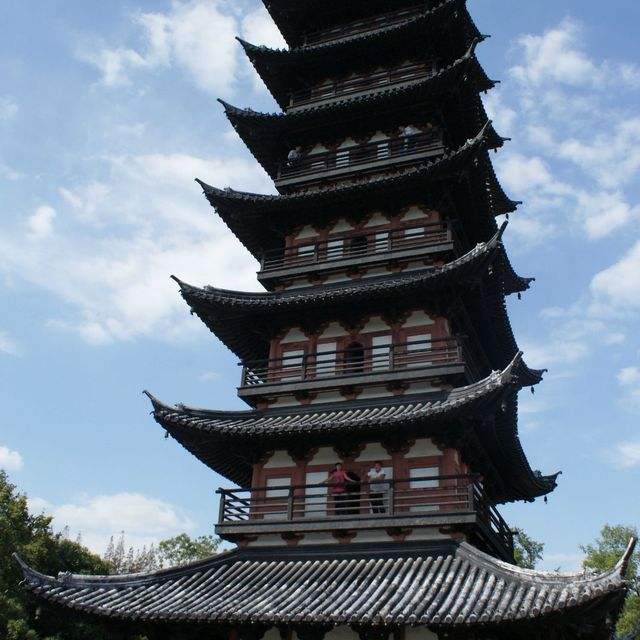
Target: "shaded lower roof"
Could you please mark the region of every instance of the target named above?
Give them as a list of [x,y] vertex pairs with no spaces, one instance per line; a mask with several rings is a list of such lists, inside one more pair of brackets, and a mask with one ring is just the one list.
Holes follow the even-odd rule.
[[[387,209],[396,212],[404,205],[428,200],[434,208],[443,194],[449,192],[455,197],[463,199],[458,215],[466,215],[469,219],[465,226],[470,229],[475,225],[483,229],[490,229],[495,226],[491,218],[515,211],[519,203],[508,198],[500,186],[487,151],[490,145],[488,128],[484,128],[477,136],[457,149],[438,158],[392,175],[375,176],[352,184],[330,186],[311,191],[280,195],[266,195],[216,188],[198,180],[211,205],[242,243],[259,259],[263,250],[276,248],[284,243],[283,236],[303,219],[309,224],[325,224],[334,217],[344,216],[345,202],[356,214]],[[493,232],[486,233],[477,240],[488,239]]]
[[257,46],[243,40],[238,39],[259,75],[282,108],[286,107],[290,93],[328,77],[335,77],[354,72],[356,64],[361,68],[388,64],[390,59],[428,54],[440,58],[447,64],[464,54],[473,42],[483,38],[465,7],[465,0],[443,0],[400,23],[363,33],[345,40],[292,49],[272,49],[265,46]]
[[335,403],[331,405],[245,411],[215,411],[163,404],[147,392],[153,404],[153,414],[157,422],[190,452],[214,471],[243,486],[250,485],[253,462],[267,452],[278,448],[296,451],[303,447],[323,446],[352,439],[384,441],[396,437],[433,437],[447,446],[456,446],[474,471],[485,475],[487,492],[495,502],[534,499],[555,490],[558,475],[544,476],[530,467],[517,434],[517,403],[514,396],[521,387],[537,385],[545,372],[528,369],[519,353],[503,371],[495,372],[477,383],[451,390],[430,393],[415,399],[404,398]]
[[508,623],[543,626],[582,625],[606,629],[606,616],[618,617],[627,587],[625,579],[635,540],[615,568],[602,574],[564,574],[525,570],[498,560],[464,542],[436,541],[411,545],[376,545],[375,549],[357,546],[238,550],[187,566],[146,574],[115,576],[88,576],[61,574],[56,578],[45,576],[28,567],[16,556],[24,575],[26,588],[44,600],[81,612],[128,621],[188,621],[227,625],[256,625],[264,630],[273,625],[327,625],[327,629],[337,625],[352,625],[362,628],[396,628],[407,625],[425,625],[441,631]]
[[[332,284],[275,292],[251,293],[208,287],[201,288],[187,284],[172,276],[178,283],[183,297],[191,309],[220,340],[242,360],[254,360],[267,356],[270,338],[282,329],[312,322],[319,323],[349,316],[354,304],[358,302],[359,317],[393,308],[405,308],[412,303],[416,309],[423,303],[432,302],[441,294],[449,299],[456,289],[468,291],[469,285],[484,278],[497,282],[499,290],[503,295],[528,289],[534,279],[517,276],[510,265],[501,242],[506,222],[489,242],[481,243],[463,256],[444,265],[392,276],[388,275]],[[507,357],[514,356],[515,349]]]

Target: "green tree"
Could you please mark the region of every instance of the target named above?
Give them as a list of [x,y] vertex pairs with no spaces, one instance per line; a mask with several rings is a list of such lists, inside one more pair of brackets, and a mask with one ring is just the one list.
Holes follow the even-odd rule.
[[514,544],[514,553],[516,565],[522,568],[529,569],[535,569],[538,564],[542,559],[545,545],[535,540],[527,534],[522,529],[515,529]]
[[160,563],[164,567],[182,565],[187,563],[205,559],[215,554],[220,546],[221,542],[219,538],[208,535],[192,539],[188,535],[183,533],[172,538],[161,541],[158,545],[158,555]]
[[55,575],[62,570],[77,573],[104,573],[107,567],[100,559],[77,542],[69,540],[64,533],[54,534],[51,527],[51,518],[44,515],[32,515],[28,509],[26,496],[20,493],[14,485],[10,483],[6,473],[0,470],[0,637],[10,640],[99,640],[105,637],[99,628],[87,623],[80,622],[52,608],[36,603],[21,585],[22,575],[19,567],[12,557],[12,553],[18,553],[29,565],[46,574]]
[[[626,550],[631,537],[638,538],[638,531],[635,527],[619,525],[605,525],[601,531],[599,537],[594,543],[580,547],[586,556],[582,564],[585,569],[603,572],[614,568]],[[617,627],[617,635],[622,636],[640,637],[640,578],[638,571],[640,560],[640,552],[637,548],[630,561],[627,577],[629,584],[629,591],[622,614]]]

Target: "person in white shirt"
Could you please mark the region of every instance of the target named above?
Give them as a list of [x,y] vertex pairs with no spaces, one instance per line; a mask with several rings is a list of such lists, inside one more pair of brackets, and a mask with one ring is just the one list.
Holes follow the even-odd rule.
[[387,479],[386,474],[383,469],[380,461],[376,461],[373,468],[369,470],[367,476],[369,483],[369,494],[371,507],[373,513],[385,513],[385,497],[389,489],[389,484],[383,481]]

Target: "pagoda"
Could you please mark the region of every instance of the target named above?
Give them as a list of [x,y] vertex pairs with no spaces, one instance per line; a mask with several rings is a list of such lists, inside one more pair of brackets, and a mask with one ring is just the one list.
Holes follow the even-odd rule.
[[279,195],[261,195],[201,184],[209,203],[260,265],[258,279],[265,292],[247,293],[176,281],[188,306],[242,362],[239,396],[250,406],[246,411],[221,411],[167,405],[149,394],[155,419],[172,438],[235,487],[218,489],[220,504],[216,533],[237,548],[202,562],[146,575],[106,577],[44,576],[24,565],[25,585],[40,597],[76,611],[167,630],[167,638],[197,628],[201,638],[311,640],[459,638],[610,638],[626,593],[625,573],[633,546],[613,571],[599,575],[542,573],[515,567],[513,532],[498,510],[501,504],[542,498],[555,489],[558,476],[532,470],[517,434],[518,393],[541,382],[544,372],[528,368],[516,343],[506,309],[506,297],[525,292],[534,280],[516,275],[501,241],[507,225],[496,222],[519,205],[504,194],[489,157],[506,142],[487,118],[480,95],[495,86],[476,59],[476,48],[484,39],[461,0],[263,0],[290,47],[284,51],[239,42],[282,111],[272,115],[221,103],[231,124],[275,184]]

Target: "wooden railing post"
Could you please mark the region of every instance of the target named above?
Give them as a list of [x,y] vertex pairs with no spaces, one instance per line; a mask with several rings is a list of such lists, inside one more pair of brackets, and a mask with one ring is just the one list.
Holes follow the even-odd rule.
[[220,496],[218,519],[219,523],[223,523],[225,519],[226,503],[226,494],[223,490],[219,490],[218,492]]
[[392,480],[389,485],[388,494],[388,509],[389,515],[395,515],[395,484]]
[[288,491],[287,510],[287,521],[293,520],[294,510],[294,488],[290,486]]

